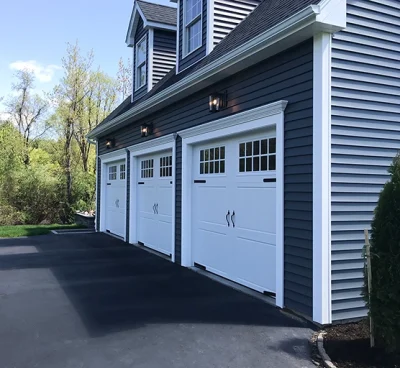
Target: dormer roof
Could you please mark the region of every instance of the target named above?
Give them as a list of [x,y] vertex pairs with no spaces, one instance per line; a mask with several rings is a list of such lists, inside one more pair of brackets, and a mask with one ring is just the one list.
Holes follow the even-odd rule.
[[134,4],[132,12],[126,37],[126,43],[129,47],[133,45],[133,38],[140,18],[142,18],[144,24],[144,28],[155,28],[176,31],[177,27],[177,8],[148,2],[139,0],[136,0]]

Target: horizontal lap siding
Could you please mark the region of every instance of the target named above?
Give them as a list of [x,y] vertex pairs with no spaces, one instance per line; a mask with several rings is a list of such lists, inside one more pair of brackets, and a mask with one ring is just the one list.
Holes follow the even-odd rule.
[[175,66],[176,62],[176,32],[164,31],[155,29],[154,32],[153,59],[153,71],[152,80],[153,86],[159,81]]
[[179,38],[179,68],[178,72],[183,70],[189,67],[194,64],[201,59],[206,55],[207,29],[207,0],[203,0],[202,26],[202,46],[185,57],[183,57],[183,44],[184,40],[183,36],[183,32],[185,32],[185,27],[183,17],[183,1],[179,2]]
[[347,29],[333,36],[332,65],[332,316],[334,321],[362,317],[367,314],[364,302],[360,294],[363,286],[363,268],[362,249],[364,245],[364,228],[370,229],[374,209],[383,186],[389,177],[387,170],[400,146],[400,2],[396,0],[348,0],[347,5]]
[[213,41],[214,46],[216,45],[229,33],[254,9],[261,2],[258,0],[214,0],[214,18]]
[[133,50],[133,86],[134,86],[133,99],[134,101],[144,96],[147,92],[147,82],[148,78],[146,77],[146,82],[144,86],[137,90],[135,90],[136,82],[136,46],[137,42],[141,40],[144,36],[148,36],[146,38],[146,76],[148,72],[148,60],[149,42],[148,31],[144,29],[143,19],[140,18],[135,35],[135,39],[134,40],[135,44]]
[[[116,150],[151,139],[176,132],[239,112],[281,100],[289,100],[285,113],[285,268],[285,302],[288,307],[311,316],[312,292],[312,207],[312,67],[313,44],[311,40],[296,47],[286,51],[224,80],[213,86],[200,91],[114,133]],[[181,153],[181,140],[178,136],[176,150],[176,238],[175,251],[177,262],[180,262],[181,248],[181,169],[182,162]],[[227,108],[215,114],[209,112],[208,102],[209,95],[216,90],[227,90],[228,102]],[[140,138],[140,124],[153,122],[154,134],[147,138]],[[105,145],[105,136],[100,141],[100,154],[107,152]]]

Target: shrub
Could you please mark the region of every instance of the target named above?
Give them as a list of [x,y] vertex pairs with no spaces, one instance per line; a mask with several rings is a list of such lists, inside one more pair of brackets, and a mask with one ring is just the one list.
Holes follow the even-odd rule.
[[0,204],[0,226],[4,226],[9,225],[9,226],[23,224],[25,221],[25,217],[23,213],[18,211],[14,208],[11,206],[4,204]]
[[390,175],[390,179],[385,185],[380,195],[372,224],[371,240],[372,246],[371,266],[372,270],[372,290],[370,304],[366,298],[375,326],[375,333],[378,343],[382,344],[389,352],[400,352],[400,156],[396,156],[389,170]]

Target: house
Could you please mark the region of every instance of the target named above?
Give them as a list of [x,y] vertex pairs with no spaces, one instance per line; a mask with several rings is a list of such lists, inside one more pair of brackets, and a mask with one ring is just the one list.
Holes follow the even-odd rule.
[[388,178],[387,170],[400,145],[400,2],[396,0],[178,0],[176,9],[139,1],[135,2],[126,41],[133,50],[135,62],[132,95],[88,135],[97,146],[97,230],[116,234],[127,242],[144,246],[166,255],[184,267],[197,267],[273,297],[276,306],[290,309],[320,324],[326,324],[363,317],[367,312],[362,296],[364,228],[369,228],[379,193]]

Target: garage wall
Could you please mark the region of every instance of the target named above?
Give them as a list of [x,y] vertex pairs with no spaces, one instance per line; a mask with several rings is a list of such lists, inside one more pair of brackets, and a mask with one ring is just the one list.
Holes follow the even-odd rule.
[[369,0],[347,0],[347,29],[334,35],[332,46],[332,161],[331,169],[332,193],[332,315],[333,321],[367,316],[367,309],[361,294],[364,283],[363,275],[364,261],[362,257],[362,251],[364,244],[364,228],[370,229],[374,209],[384,184],[389,178],[388,169],[400,146],[400,21],[400,2],[396,0],[375,1]]
[[[150,116],[123,128],[113,134],[116,144],[115,149],[119,149],[198,125],[239,112],[284,99],[289,102],[285,112],[285,205],[284,213],[285,219],[285,306],[311,316],[312,306],[312,128],[313,44],[310,40],[226,79],[211,87],[198,92]],[[181,139],[177,138],[176,184],[176,238],[175,251],[177,263],[180,263],[181,251],[181,164]],[[208,103],[209,95],[216,90],[226,90],[228,98],[227,108],[217,113],[210,113]],[[154,134],[150,137],[140,138],[140,124],[153,122]],[[111,151],[105,148],[105,137],[100,138],[99,154]]]

